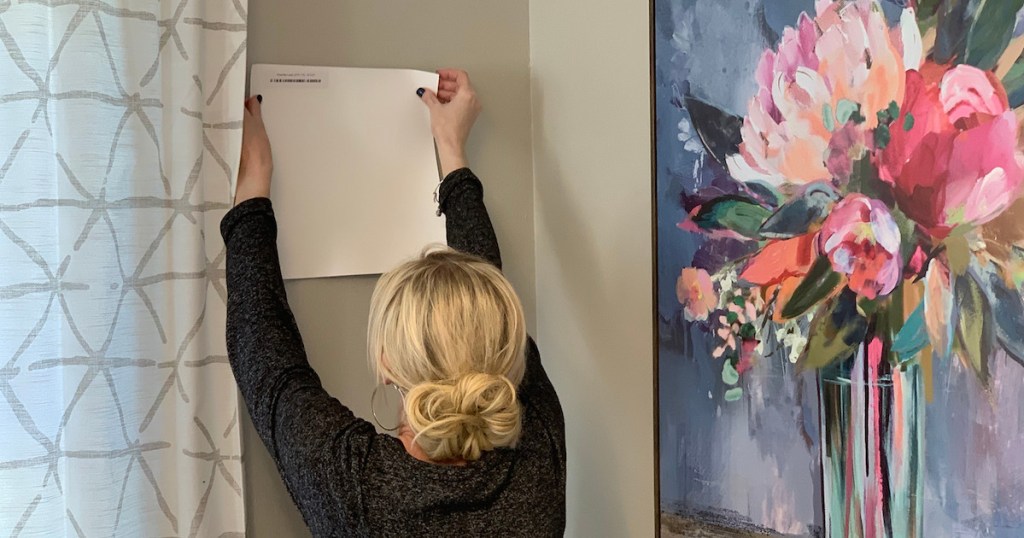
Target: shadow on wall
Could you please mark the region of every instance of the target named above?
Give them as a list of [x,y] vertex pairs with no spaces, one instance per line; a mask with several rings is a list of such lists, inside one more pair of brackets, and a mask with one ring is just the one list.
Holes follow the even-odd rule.
[[[539,343],[545,366],[559,394],[566,420],[568,473],[567,510],[568,534],[580,533],[581,522],[594,517],[591,505],[595,496],[614,496],[619,493],[608,485],[623,483],[638,470],[629,461],[611,461],[608,448],[615,444],[616,426],[604,411],[614,397],[615,371],[607,371],[609,362],[593,360],[608,350],[594,332],[614,321],[615,284],[604,272],[590,222],[611,208],[585,208],[573,192],[563,174],[554,144],[545,137],[546,102],[543,93],[534,80],[533,99],[534,114],[535,224],[538,246],[546,246],[544,253],[538,256],[538,298],[558,296],[559,301],[538,306],[538,325],[545,327]],[[611,500],[594,504],[601,506],[602,536],[628,536],[623,503]],[[564,343],[559,347],[544,344],[554,340],[556,334]],[[601,188],[596,184],[584,188]]]

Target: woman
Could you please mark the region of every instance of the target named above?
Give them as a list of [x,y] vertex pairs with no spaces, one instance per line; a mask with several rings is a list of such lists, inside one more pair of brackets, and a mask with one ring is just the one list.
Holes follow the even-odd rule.
[[224,218],[220,227],[227,247],[228,349],[231,366],[256,428],[277,465],[290,493],[315,536],[505,536],[561,536],[565,526],[565,455],[564,422],[557,396],[541,364],[536,344],[526,337],[521,306],[508,281],[500,274],[500,252],[483,201],[481,183],[467,167],[463,148],[480,108],[466,73],[443,69],[437,93],[422,89],[417,92],[429,108],[444,179],[439,189],[439,209],[446,215],[449,250],[430,252],[382,276],[371,300],[369,348],[376,375],[405,396],[398,438],[382,434],[326,393],[307,361],[298,329],[287,302],[276,250],[276,225],[269,197],[272,166],[270,144],[261,117],[262,97],[247,100],[235,207]]

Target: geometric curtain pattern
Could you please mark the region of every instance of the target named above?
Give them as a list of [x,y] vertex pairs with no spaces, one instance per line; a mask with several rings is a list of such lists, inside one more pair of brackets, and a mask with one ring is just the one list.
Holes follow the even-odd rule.
[[225,253],[217,225],[229,207],[240,147],[244,92],[247,6],[245,0],[0,0],[0,537],[97,536],[241,536],[245,533],[238,399],[225,351]]

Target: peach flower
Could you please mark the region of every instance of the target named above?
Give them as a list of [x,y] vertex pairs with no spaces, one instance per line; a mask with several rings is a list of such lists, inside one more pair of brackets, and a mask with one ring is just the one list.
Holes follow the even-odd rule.
[[718,306],[718,297],[709,274],[706,270],[690,267],[682,269],[680,277],[677,279],[676,290],[678,300],[684,307],[684,314],[689,321],[702,321],[707,319],[710,312]]
[[728,169],[740,181],[763,181],[778,187],[835,179],[847,181],[852,169],[852,162],[861,157],[872,142],[870,131],[878,124],[877,113],[903,101],[905,69],[918,67],[921,55],[921,40],[912,11],[906,10],[899,26],[891,31],[878,3],[866,0],[818,2],[817,14],[813,19],[804,12],[794,28],[785,29],[777,51],[766,50],[756,69],[757,93],[751,100],[741,129],[742,141],[739,153],[728,157]]

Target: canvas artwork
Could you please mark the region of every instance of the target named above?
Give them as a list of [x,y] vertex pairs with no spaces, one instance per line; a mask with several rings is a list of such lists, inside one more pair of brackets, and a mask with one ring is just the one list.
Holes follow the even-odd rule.
[[653,0],[657,261],[659,485],[662,536],[1024,537],[1024,189],[1024,0]]

